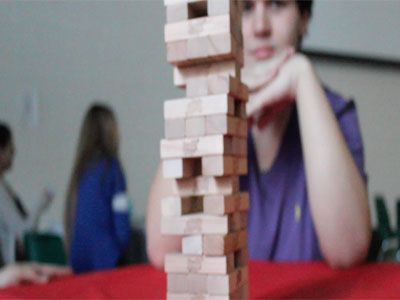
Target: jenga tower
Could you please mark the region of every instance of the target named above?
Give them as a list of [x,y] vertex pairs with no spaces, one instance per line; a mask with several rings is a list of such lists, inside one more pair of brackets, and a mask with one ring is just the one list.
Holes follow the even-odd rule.
[[174,84],[178,87],[186,88],[186,98],[164,101],[165,137],[161,142],[161,157],[163,161],[163,177],[175,179],[175,195],[162,199],[162,233],[166,235],[182,235],[182,253],[170,253],[165,256],[165,270],[168,274],[167,299],[248,299],[247,211],[249,207],[249,198],[247,193],[239,193],[239,175],[247,174],[247,127],[245,107],[248,96],[248,89],[240,80],[240,69],[243,65],[240,0],[163,0],[167,10],[167,23],[165,27],[165,40],[167,47],[167,59],[174,67]]

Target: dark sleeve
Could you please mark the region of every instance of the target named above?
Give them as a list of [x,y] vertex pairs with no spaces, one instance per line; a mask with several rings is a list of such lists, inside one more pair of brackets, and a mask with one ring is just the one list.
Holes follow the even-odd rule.
[[125,176],[121,167],[118,161],[114,159],[111,164],[111,170],[107,179],[109,186],[109,196],[112,214],[114,231],[115,237],[117,241],[120,249],[124,249],[129,242],[131,232],[130,225],[130,209],[129,200],[126,191],[126,187]]
[[344,103],[342,108],[336,113],[340,127],[350,151],[357,166],[365,182],[367,182],[367,175],[365,170],[364,159],[364,151],[360,128],[358,120],[356,107],[355,102],[352,100]]

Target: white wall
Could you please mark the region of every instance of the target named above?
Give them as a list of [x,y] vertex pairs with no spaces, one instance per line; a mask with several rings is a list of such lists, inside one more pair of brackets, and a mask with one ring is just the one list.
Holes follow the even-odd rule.
[[332,51],[344,54],[351,54],[361,56],[396,60],[400,61],[400,35],[398,31],[400,27],[400,1],[396,0],[363,0],[359,1],[339,0],[314,0],[313,15],[309,32],[309,36],[305,41],[304,48],[309,50]]
[[[71,168],[80,124],[85,110],[93,98],[106,99],[115,109],[119,119],[122,135],[122,158],[127,174],[129,189],[136,208],[134,218],[138,220],[144,216],[147,191],[159,158],[159,141],[163,134],[162,101],[179,96],[182,92],[174,88],[172,82],[172,68],[167,64],[163,40],[164,8],[161,1],[38,1],[32,2],[0,1],[0,119],[9,122],[14,131],[18,151],[14,168],[9,175],[10,181],[28,205],[33,203],[43,187],[49,185],[56,190],[56,203],[43,221],[43,226],[60,223],[65,191]],[[400,105],[400,74],[399,70],[317,61],[316,65],[321,76],[333,88],[348,96],[354,96],[357,102],[365,144],[371,196],[376,192],[383,192],[393,201],[395,196],[400,194],[399,182],[400,174],[400,142],[398,138]],[[39,125],[29,129],[21,120],[21,96],[23,92],[38,89],[40,114]]]
[[[159,158],[159,141],[162,135],[162,100],[179,95],[179,91],[172,86],[172,68],[167,64],[163,40],[164,8],[161,1],[39,1],[31,2],[1,1],[0,9],[0,119],[9,122],[15,134],[17,155],[14,168],[9,177],[11,183],[28,205],[35,201],[44,186],[49,185],[56,190],[56,202],[44,224],[59,223],[67,182],[69,178],[80,126],[84,112],[94,98],[106,99],[115,109],[119,120],[122,134],[122,158],[127,174],[130,193],[134,201],[136,218],[144,215],[146,193]],[[27,128],[21,120],[21,97],[24,92],[37,88],[39,96],[40,121],[37,127]]]

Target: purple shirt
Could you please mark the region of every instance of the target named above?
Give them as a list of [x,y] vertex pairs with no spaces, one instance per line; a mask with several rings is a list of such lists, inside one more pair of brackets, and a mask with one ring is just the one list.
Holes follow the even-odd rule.
[[[284,133],[279,151],[273,164],[267,172],[260,172],[258,169],[251,131],[248,136],[248,175],[241,177],[241,189],[250,191],[250,209],[248,213],[248,236],[249,256],[253,259],[259,259],[281,261],[295,261],[318,260],[322,258],[310,210],[307,193],[304,165],[296,106],[292,112],[288,125]],[[363,147],[354,101],[347,101],[339,95],[325,89],[332,108],[337,118],[344,136],[358,168],[365,180]]]

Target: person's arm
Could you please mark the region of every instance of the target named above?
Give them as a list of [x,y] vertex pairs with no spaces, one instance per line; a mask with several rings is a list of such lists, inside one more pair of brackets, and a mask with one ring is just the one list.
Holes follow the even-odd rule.
[[50,278],[68,275],[72,273],[70,268],[43,264],[33,263],[26,263],[22,264],[12,264],[0,269],[0,288],[4,288],[23,283],[24,282],[40,283],[44,283],[48,282]]
[[281,103],[296,100],[298,109],[301,136],[307,182],[309,201],[318,239],[323,256],[329,264],[335,267],[348,267],[363,261],[367,254],[371,233],[370,217],[366,185],[348,147],[332,108],[308,58],[300,54],[295,54],[289,57],[284,54],[284,59],[277,60],[275,69],[271,68],[273,76],[267,74],[264,85],[255,85],[256,95],[248,104],[248,113],[250,118],[255,119],[258,124],[265,124],[264,116],[270,119],[269,115],[259,113],[268,108],[275,107]]
[[113,198],[112,202],[113,220],[116,238],[121,249],[125,248],[128,244],[130,239],[131,233],[130,223],[129,204],[129,199],[125,193],[117,193]]
[[119,247],[122,250],[128,245],[131,235],[129,203],[129,199],[126,192],[126,185],[125,176],[117,160],[113,160],[111,170],[108,177],[110,184],[109,190],[110,192],[112,214],[113,216],[113,224],[115,237]]
[[172,195],[173,191],[173,185],[174,183],[172,179],[167,179],[163,178],[161,164],[159,164],[157,171],[155,175],[149,192],[146,216],[146,227],[147,249],[147,253],[151,263],[158,268],[163,268],[164,264],[164,257],[166,253],[180,251],[181,247],[181,238],[176,236],[161,236],[161,219],[162,215],[161,210],[161,200],[163,197]]
[[321,85],[312,66],[308,60],[301,56],[299,63],[300,74],[296,91],[296,95],[306,172],[308,193],[310,201],[310,206],[322,253],[330,264],[337,267],[347,267],[363,261],[367,255],[371,234],[370,216],[366,185],[347,145],[337,120]]
[[18,219],[13,219],[13,226],[10,226],[10,230],[12,230],[16,235],[20,235],[23,231],[30,230],[37,230],[41,215],[47,209],[51,203],[54,197],[54,193],[48,189],[44,189],[42,196],[35,204],[30,211],[27,211],[21,200],[10,184],[3,179],[3,185],[5,189],[6,194],[10,201],[14,202],[16,214],[14,214]]

